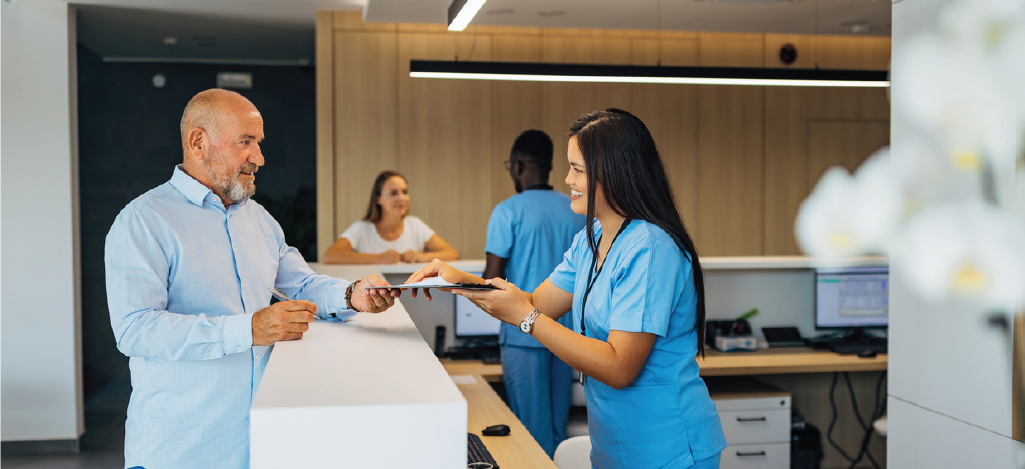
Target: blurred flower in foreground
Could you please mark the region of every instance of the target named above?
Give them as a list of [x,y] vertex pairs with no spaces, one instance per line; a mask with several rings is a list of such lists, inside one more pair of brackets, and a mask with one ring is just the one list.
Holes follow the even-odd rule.
[[902,136],[889,152],[881,151],[869,158],[853,176],[838,167],[829,169],[799,210],[795,232],[802,249],[820,264],[833,263],[851,255],[883,254],[918,294],[931,301],[951,301],[1004,310],[1025,303],[1025,174],[1022,157],[1025,134],[1025,0],[955,0],[942,9],[937,29],[909,38],[894,49],[891,93],[894,117]]
[[827,262],[866,253],[884,253],[887,240],[899,221],[904,207],[899,181],[888,150],[884,149],[871,156],[858,170],[857,177],[852,177],[843,167],[831,167],[822,177],[811,196],[803,202],[797,218],[795,230],[800,244],[806,253]]
[[912,218],[892,246],[891,262],[902,266],[903,277],[926,299],[934,301],[967,300],[976,302],[988,307],[1005,307],[1025,301],[1025,243],[1025,222],[989,204],[979,201],[936,206],[922,211]]

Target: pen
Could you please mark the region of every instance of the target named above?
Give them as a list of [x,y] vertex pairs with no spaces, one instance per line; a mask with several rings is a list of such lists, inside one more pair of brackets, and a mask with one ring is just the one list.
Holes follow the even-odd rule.
[[[267,286],[266,288],[271,292],[273,296],[277,297],[280,301],[294,301],[284,293],[278,289],[273,287]],[[330,316],[332,317],[336,317],[335,313],[331,313]],[[316,314],[313,315],[316,317]]]
[[280,301],[293,301],[292,299],[282,292],[276,288],[269,286],[265,287],[271,292],[273,296],[277,297]]

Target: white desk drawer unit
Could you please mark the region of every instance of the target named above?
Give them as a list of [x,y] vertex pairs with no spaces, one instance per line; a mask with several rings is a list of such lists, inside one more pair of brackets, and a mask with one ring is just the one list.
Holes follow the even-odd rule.
[[786,469],[790,467],[791,394],[774,388],[754,379],[731,379],[706,379],[711,397],[715,401],[728,445],[721,455],[720,469]]
[[790,457],[791,445],[787,443],[779,443],[775,444],[753,445],[729,445],[721,455],[720,469],[759,469],[776,468],[785,469],[790,467]]

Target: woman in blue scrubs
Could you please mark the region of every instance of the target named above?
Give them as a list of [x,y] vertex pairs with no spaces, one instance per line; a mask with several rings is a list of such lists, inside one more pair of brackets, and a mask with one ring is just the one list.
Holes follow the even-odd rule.
[[[501,321],[519,326],[582,375],[586,393],[592,464],[598,468],[719,468],[719,456],[726,444],[717,411],[699,374],[695,355],[702,355],[705,310],[702,272],[695,247],[681,220],[664,166],[649,131],[639,119],[623,110],[609,109],[582,116],[571,128],[567,155],[570,168],[566,181],[571,190],[571,209],[589,219],[552,275],[530,294],[499,278],[486,281],[500,289],[493,291],[455,290]],[[408,278],[409,283],[437,275],[450,282],[484,283],[481,279],[436,260]],[[566,328],[555,320],[570,312],[573,328]]]

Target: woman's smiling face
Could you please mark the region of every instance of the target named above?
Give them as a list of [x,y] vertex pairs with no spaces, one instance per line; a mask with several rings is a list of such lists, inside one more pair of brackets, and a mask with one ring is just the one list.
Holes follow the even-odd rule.
[[378,204],[380,205],[382,213],[396,214],[400,216],[404,216],[408,213],[409,199],[408,187],[405,179],[400,176],[393,176],[384,183],[381,189],[381,194],[378,198]]
[[569,139],[567,155],[569,166],[569,170],[565,182],[570,188],[571,208],[574,213],[585,215],[587,214],[587,175],[585,169],[584,160],[577,143],[577,139],[575,136]]

